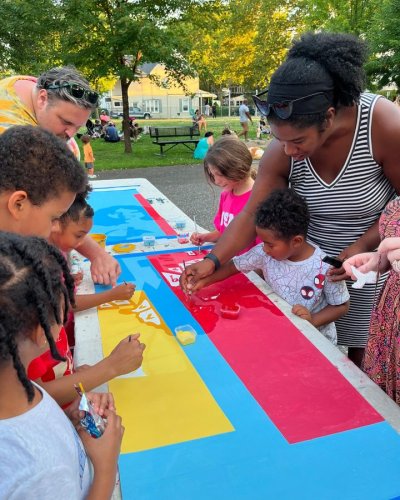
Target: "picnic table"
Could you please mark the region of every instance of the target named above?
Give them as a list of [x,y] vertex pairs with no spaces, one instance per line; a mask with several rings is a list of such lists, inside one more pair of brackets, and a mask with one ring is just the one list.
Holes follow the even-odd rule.
[[[160,231],[153,229],[156,241],[153,248],[145,247],[132,235],[136,248],[129,254],[116,254],[123,270],[120,280],[135,281],[137,290],[130,302],[114,304],[76,314],[76,338],[75,357],[77,364],[92,363],[107,355],[119,340],[136,331],[147,346],[142,367],[135,372],[111,381],[108,387],[114,394],[118,411],[122,416],[125,432],[119,464],[123,499],[131,500],[172,498],[178,500],[267,498],[292,499],[392,499],[400,496],[398,473],[400,465],[400,411],[396,404],[309,323],[291,314],[291,308],[256,274],[238,275],[204,290],[191,298],[185,297],[179,286],[179,276],[185,265],[203,258],[207,251],[178,243],[172,232],[178,220],[184,219],[189,233],[195,229],[194,223],[147,181],[140,179],[93,181],[94,195],[109,191],[112,202],[109,215],[104,209],[105,198],[95,199],[95,227],[106,228],[109,219],[118,220],[122,228],[136,223],[124,224],[120,217],[131,215],[126,204],[130,196],[137,223],[141,224],[145,212],[156,221]],[[198,333],[195,343],[181,346],[175,334],[189,325]],[[221,312],[226,305],[241,308],[236,320],[225,318]],[[93,291],[90,273],[86,271],[81,294]],[[114,244],[106,247],[112,254]],[[134,204],[140,201],[143,211]],[[152,200],[150,208],[145,201]]]
[[[199,141],[196,137],[200,137],[199,128],[194,126],[179,126],[177,127],[150,127],[150,137],[156,140],[152,142],[160,147],[160,155],[163,156],[165,152],[181,144],[193,152]],[[168,148],[164,150],[165,146]]]

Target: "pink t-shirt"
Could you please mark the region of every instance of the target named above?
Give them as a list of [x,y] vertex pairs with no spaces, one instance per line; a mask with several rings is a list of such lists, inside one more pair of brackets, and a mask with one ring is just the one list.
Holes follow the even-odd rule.
[[[219,207],[214,219],[214,227],[222,234],[234,217],[240,213],[246,204],[251,194],[251,189],[249,191],[241,195],[236,195],[231,191],[223,191],[220,196]],[[240,252],[240,254],[245,253],[257,244],[261,242],[259,239],[255,239],[252,244]]]

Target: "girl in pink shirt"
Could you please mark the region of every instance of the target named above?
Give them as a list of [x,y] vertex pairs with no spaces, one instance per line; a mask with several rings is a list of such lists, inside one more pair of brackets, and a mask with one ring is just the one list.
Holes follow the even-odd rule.
[[[192,234],[190,240],[195,246],[200,246],[207,242],[216,242],[234,217],[239,214],[249,199],[254,182],[256,172],[252,165],[252,157],[247,147],[244,143],[233,136],[226,135],[221,138],[211,147],[206,156],[204,162],[204,169],[207,180],[218,187],[222,188],[218,209],[214,219],[215,230],[207,233],[200,233],[196,232]],[[243,254],[258,243],[255,239],[251,245],[241,252]]]

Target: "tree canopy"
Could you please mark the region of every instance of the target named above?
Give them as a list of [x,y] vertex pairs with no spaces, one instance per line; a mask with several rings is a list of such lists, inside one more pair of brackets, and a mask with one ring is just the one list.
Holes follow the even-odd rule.
[[[293,38],[308,30],[325,30],[350,32],[363,37],[370,42],[371,56],[367,67],[372,83],[378,86],[393,82],[400,86],[400,26],[398,22],[400,11],[400,0],[158,0],[34,0],[3,0],[0,4],[0,69],[3,75],[11,73],[37,74],[55,65],[73,64],[84,73],[95,87],[100,90],[110,87],[117,79],[121,80],[125,127],[128,119],[128,89],[131,82],[138,78],[138,67],[144,63],[163,63],[171,79],[182,82],[184,76],[198,74],[203,88],[214,91],[227,86],[241,86],[249,91],[264,88],[268,83],[271,75],[284,58]],[[130,142],[126,141],[126,150],[130,151]]]

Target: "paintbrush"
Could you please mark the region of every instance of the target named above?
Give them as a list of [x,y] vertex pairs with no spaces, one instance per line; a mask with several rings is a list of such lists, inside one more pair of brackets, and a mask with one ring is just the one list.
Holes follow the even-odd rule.
[[[197,217],[193,216],[194,226],[194,230],[197,235],[198,233],[198,229],[197,225],[196,218]],[[201,251],[200,247],[201,248],[199,244],[198,249],[198,251],[199,255]]]
[[[185,292],[186,297],[189,297],[189,301],[191,302],[191,293],[189,293]],[[183,262],[184,271],[186,271],[186,265],[185,260],[181,261]]]

